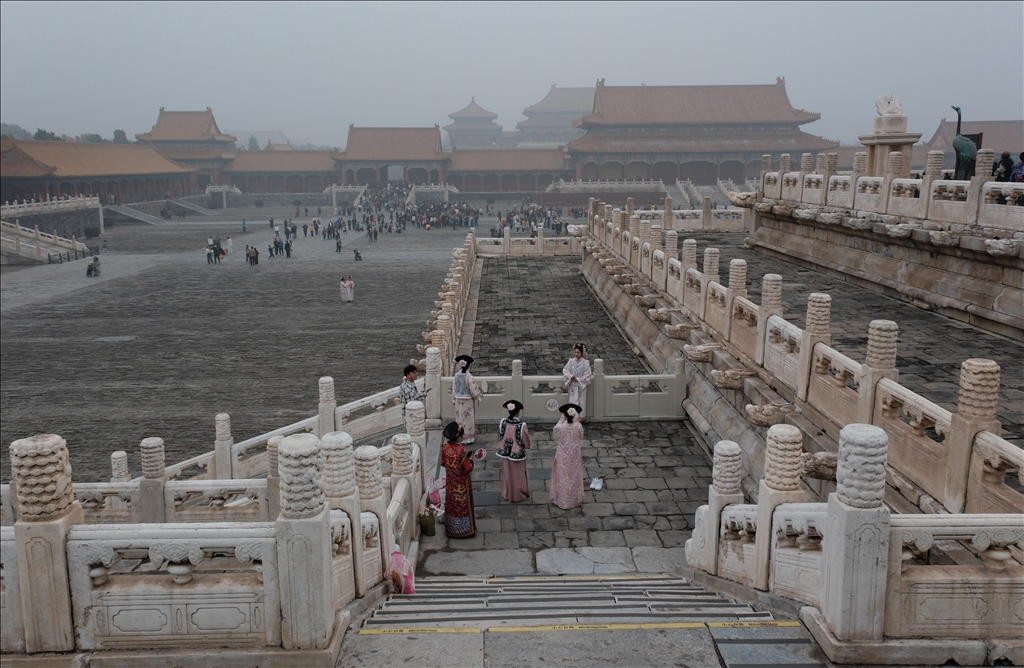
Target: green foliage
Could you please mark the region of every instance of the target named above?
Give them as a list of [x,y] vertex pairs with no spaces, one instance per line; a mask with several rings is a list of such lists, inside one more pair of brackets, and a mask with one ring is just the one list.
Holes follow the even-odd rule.
[[125,131],[120,129],[115,129],[113,135],[113,143],[118,144],[129,144],[130,142],[127,137]]
[[17,124],[0,123],[0,135],[6,136],[10,135],[15,139],[27,140],[32,138],[32,134]]
[[81,143],[110,143],[110,140],[104,139],[101,135],[94,133],[86,133],[81,135],[76,136],[75,141]]
[[52,132],[40,128],[33,134],[32,139],[39,141],[63,141],[63,139],[58,135]]
[[255,137],[251,135],[248,140],[248,150],[253,151],[260,151],[259,143]]

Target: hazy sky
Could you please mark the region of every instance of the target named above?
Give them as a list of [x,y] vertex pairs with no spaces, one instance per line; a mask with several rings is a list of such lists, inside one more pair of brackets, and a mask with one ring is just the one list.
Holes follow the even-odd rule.
[[2,2],[0,6],[0,116],[4,122],[70,134],[95,132],[109,138],[117,127],[132,135],[150,130],[161,106],[171,110],[199,110],[212,106],[221,129],[282,130],[294,141],[343,146],[350,122],[360,126],[442,125],[473,96],[510,131],[522,117],[522,109],[542,99],[553,82],[561,86],[592,86],[599,77],[611,85],[769,84],[784,76],[793,106],[821,113],[821,120],[803,127],[809,132],[848,143],[871,130],[876,96],[891,92],[901,99],[912,130],[929,138],[941,118],[956,118],[949,105],[961,105],[968,120],[1024,119],[1024,3],[749,3],[502,3],[382,4],[142,3],[138,4]]

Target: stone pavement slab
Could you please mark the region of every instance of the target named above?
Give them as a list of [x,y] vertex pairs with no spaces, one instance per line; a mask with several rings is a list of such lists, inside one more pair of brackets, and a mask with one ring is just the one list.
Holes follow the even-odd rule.
[[391,633],[379,635],[361,635],[353,627],[347,631],[338,665],[346,668],[363,666],[375,668],[411,668],[423,666],[450,666],[454,668],[478,668],[484,665],[484,635],[475,629],[468,633]]

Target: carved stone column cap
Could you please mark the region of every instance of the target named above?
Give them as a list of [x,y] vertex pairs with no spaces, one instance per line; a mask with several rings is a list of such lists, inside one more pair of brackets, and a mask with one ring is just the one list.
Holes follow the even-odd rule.
[[413,442],[412,437],[408,434],[397,434],[391,439],[392,455],[392,468],[391,472],[392,476],[404,476],[411,475],[414,471],[413,450],[415,446]]
[[279,478],[279,448],[280,444],[283,440],[283,436],[273,436],[268,439],[267,444],[268,477]]
[[154,437],[150,437],[142,440],[140,446],[143,474],[145,478],[154,479],[162,478],[165,474],[165,463],[164,442],[162,438]]
[[111,461],[112,479],[119,480],[129,480],[128,459],[126,451],[116,451],[111,454]]
[[220,413],[215,416],[215,431],[216,439],[222,441],[232,439],[231,430],[230,414],[224,413]]
[[331,376],[324,376],[319,379],[319,401],[322,403],[327,403],[336,401],[334,380]]
[[361,499],[375,499],[383,494],[382,477],[380,466],[379,451],[375,446],[365,445],[356,449],[354,453],[356,466],[356,475]]
[[823,293],[812,293],[808,299],[808,303],[806,319],[806,331],[811,334],[825,335],[829,334],[831,297],[827,294]]
[[762,291],[761,308],[768,310],[775,311],[781,310],[782,306],[781,300],[782,292],[782,279],[781,275],[775,274],[765,274],[762,278]]
[[720,441],[714,446],[713,467],[713,485],[721,494],[732,494],[740,492],[741,465],[741,449],[737,443],[730,441]]
[[962,361],[960,379],[958,413],[964,417],[975,418],[996,419],[998,407],[998,394],[1000,386],[1000,367],[995,361],[977,358]]
[[703,273],[707,276],[711,277],[718,276],[719,272],[719,249],[715,248],[706,248],[704,252]]
[[323,464],[320,457],[320,440],[314,434],[303,433],[287,436],[280,442],[278,455],[279,461],[281,512],[287,519],[300,519],[314,516],[323,510],[325,503],[323,473]]
[[799,483],[800,461],[803,442],[802,433],[796,426],[784,424],[776,424],[768,428],[764,479],[767,486],[773,489],[783,491],[794,491],[799,489]]
[[746,290],[747,262],[742,259],[733,259],[730,261],[729,274],[729,283],[728,288],[735,291]]
[[803,153],[801,156],[801,162],[800,171],[807,172],[812,171],[813,167],[813,157],[811,153]]
[[897,338],[899,329],[897,323],[889,320],[874,320],[869,323],[869,332],[865,364],[869,367],[877,369],[891,369],[895,367],[897,348]]
[[885,484],[885,470],[888,437],[883,429],[872,425],[855,423],[846,425],[840,432],[839,447],[836,475],[836,492],[839,499],[847,505],[862,508],[881,507],[884,496]]
[[56,434],[43,434],[13,441],[9,448],[12,478],[17,484],[17,502],[22,520],[33,522],[56,519],[66,514],[74,501],[71,474],[71,467],[65,440]]

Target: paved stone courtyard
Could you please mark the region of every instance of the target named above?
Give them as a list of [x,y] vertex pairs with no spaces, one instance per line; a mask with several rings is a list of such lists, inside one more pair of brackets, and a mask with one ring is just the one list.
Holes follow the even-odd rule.
[[[530,433],[534,443],[526,462],[531,496],[517,505],[502,501],[500,494],[500,459],[493,455],[497,434],[494,425],[484,425],[476,443],[488,451],[488,456],[473,472],[478,535],[471,539],[448,539],[440,526],[435,537],[421,537],[418,573],[425,575],[554,573],[577,574],[604,574],[638,572],[669,572],[685,563],[681,548],[690,535],[695,509],[706,502],[712,464],[683,422],[625,422],[617,423],[586,423],[582,452],[585,480],[584,505],[565,511],[551,503],[548,488],[551,466],[557,445],[552,436],[550,424],[531,425]],[[588,488],[592,477],[605,478],[605,488],[597,492]]]
[[524,375],[558,375],[571,354],[572,343],[582,341],[588,346],[588,358],[604,360],[606,374],[634,374],[647,372],[639,358],[615,327],[580,275],[580,261],[578,256],[557,256],[542,258],[488,258],[483,260],[473,348],[475,374],[506,375],[510,373],[512,359],[522,359]]

